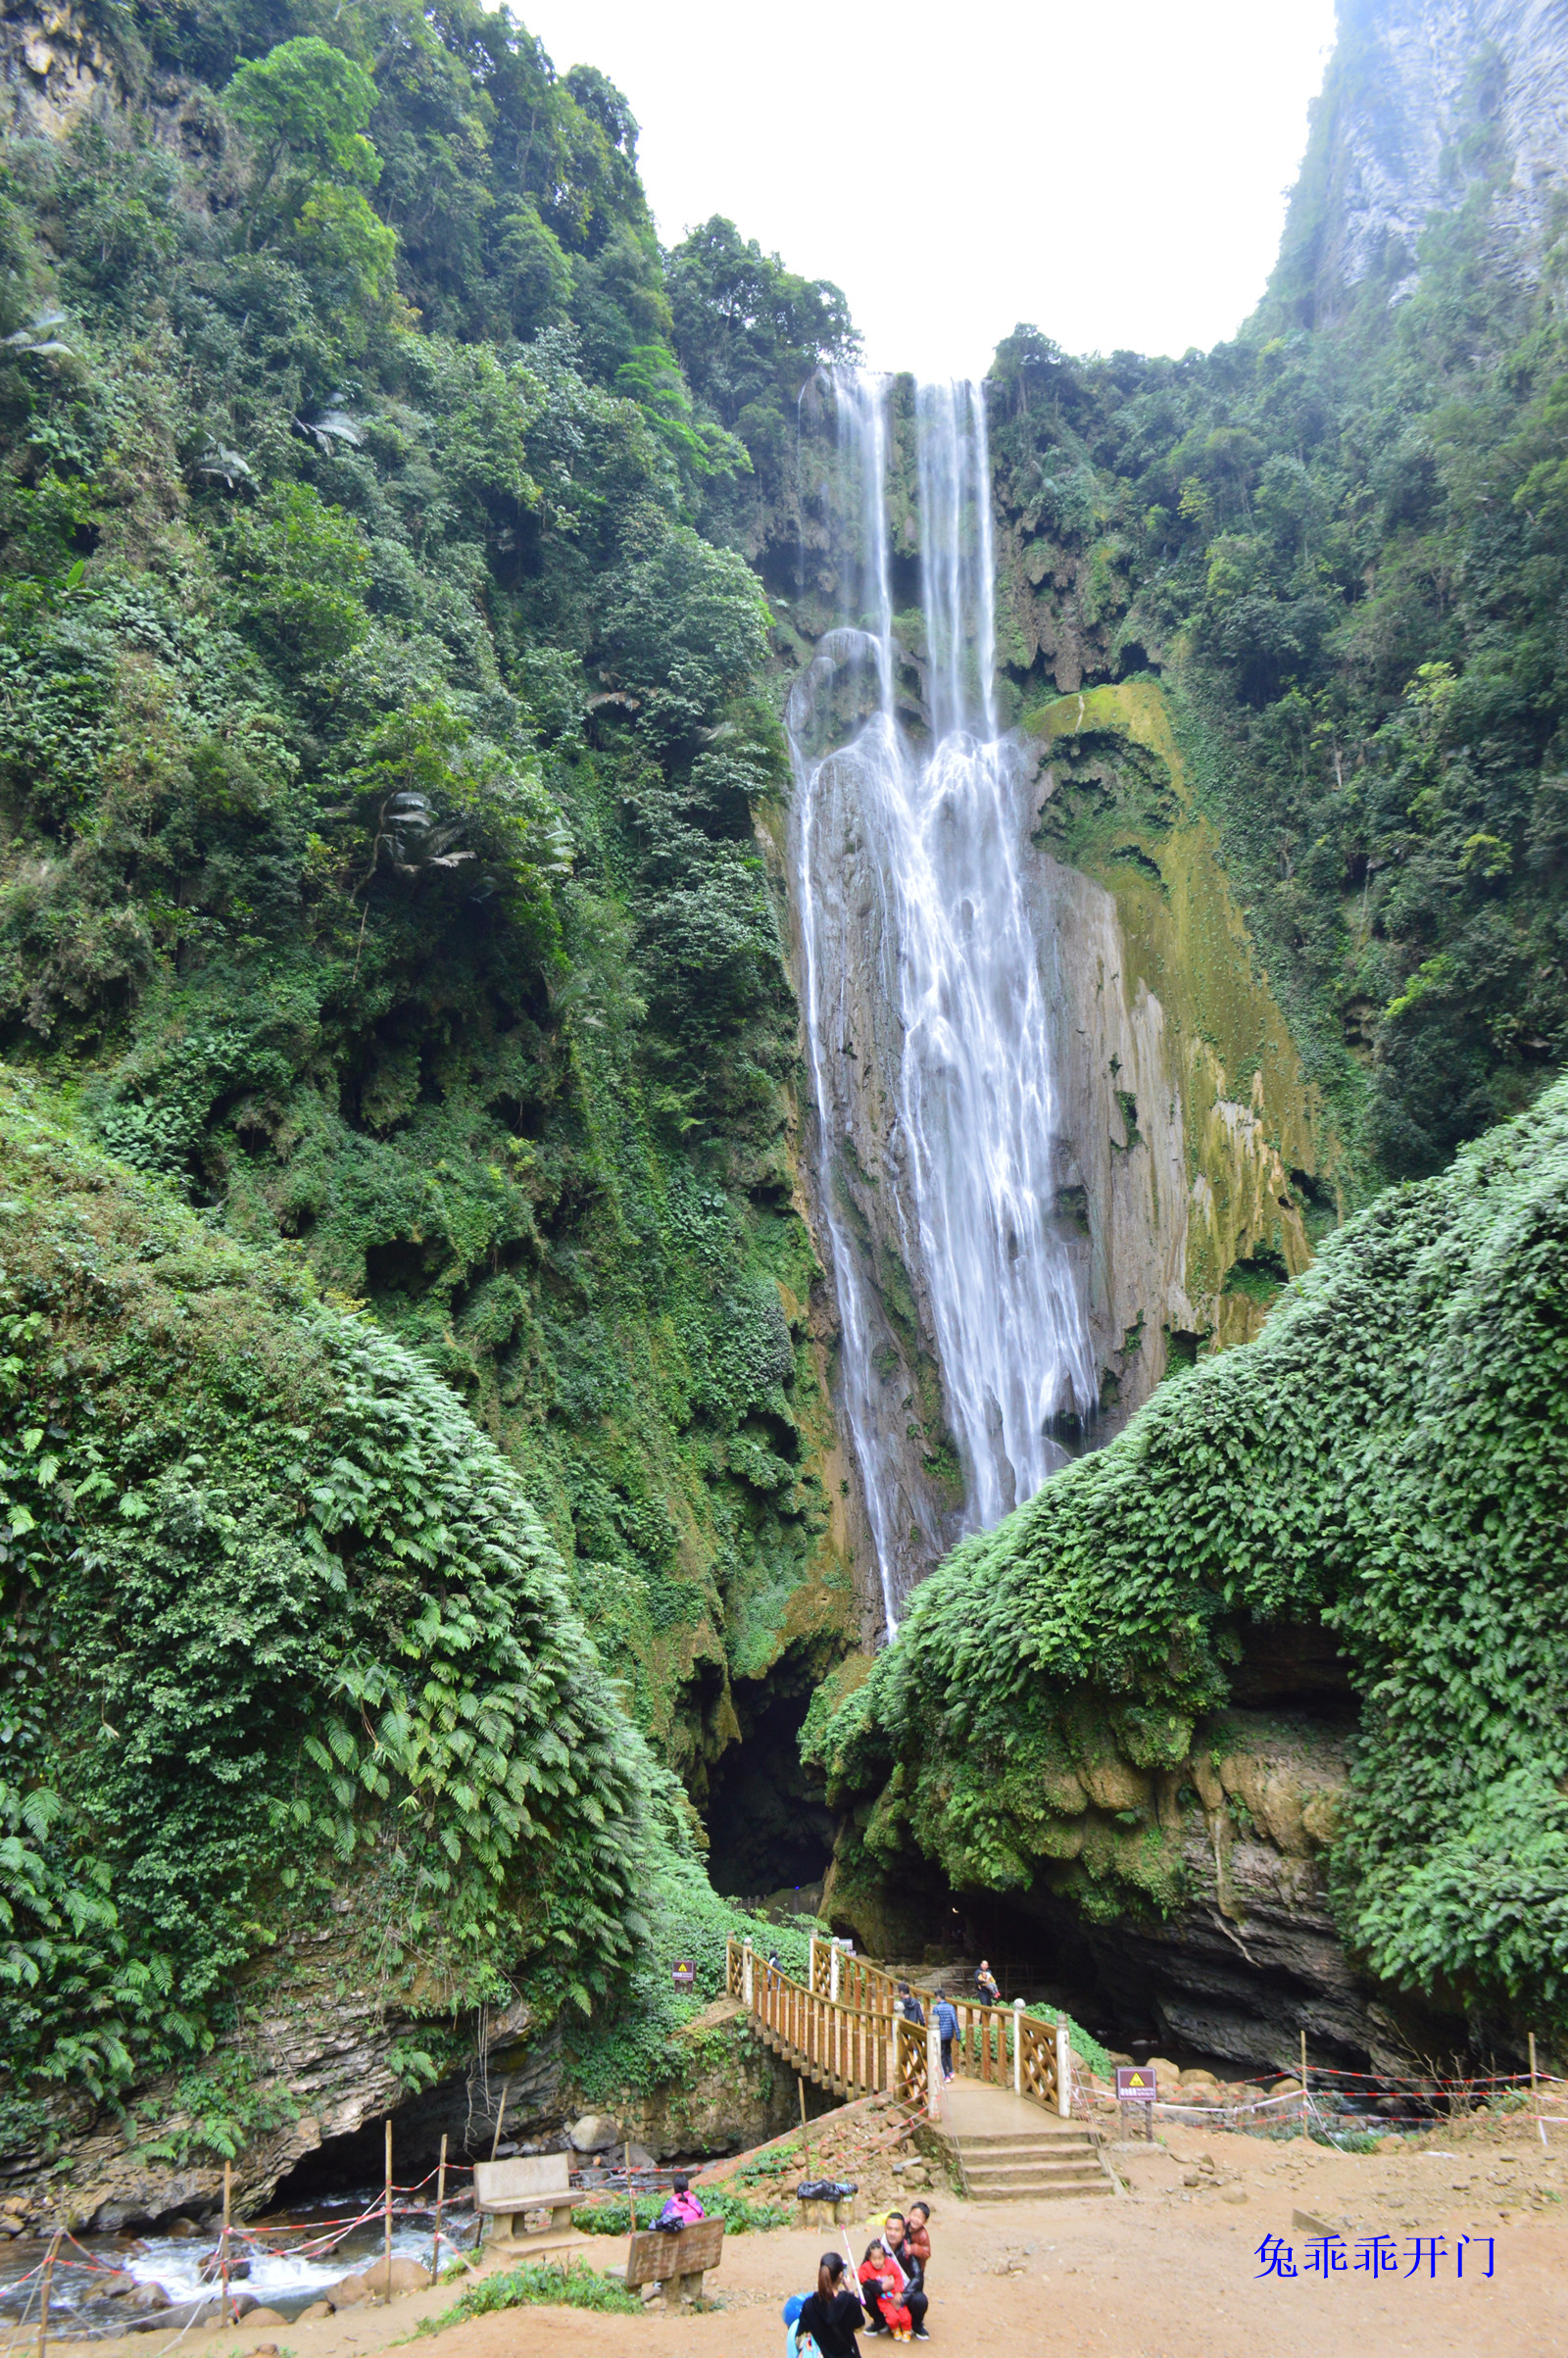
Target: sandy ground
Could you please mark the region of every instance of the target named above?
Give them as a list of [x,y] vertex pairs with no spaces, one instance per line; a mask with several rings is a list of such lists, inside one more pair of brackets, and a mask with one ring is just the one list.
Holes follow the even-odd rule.
[[[1104,2351],[1120,2358],[1558,2358],[1568,2347],[1568,2135],[1546,2155],[1532,2122],[1478,2124],[1371,2156],[1341,2155],[1299,2139],[1286,2145],[1236,2134],[1169,2130],[1159,2144],[1109,2149],[1127,2189],[1117,2197],[986,2205],[933,2196],[930,2348],[963,2358],[1019,2358]],[[715,2304],[708,2313],[611,2318],[568,2309],[517,2308],[446,2330],[430,2347],[432,2358],[781,2358],[783,2298],[810,2284],[821,2236],[789,2231],[728,2237],[721,2269],[707,2281]],[[298,2358],[374,2358],[451,2305],[455,2288],[448,2285],[307,2326],[132,2336],[124,2358],[246,2357],[266,2340]],[[1399,2273],[1376,2277],[1353,2266],[1325,2277],[1306,2270],[1308,2247],[1323,2228],[1342,2234],[1353,2260],[1358,2236],[1389,2236]],[[1293,2250],[1297,2276],[1259,2275],[1258,2245],[1271,2235]],[[623,2265],[624,2243],[584,2237],[580,2249],[599,2268]],[[1471,2240],[1461,2282],[1452,2256],[1462,2235],[1494,2238],[1494,2273],[1488,2279],[1486,2243]],[[104,2345],[50,2342],[57,2358],[104,2358]],[[1414,2237],[1424,2238],[1418,2273],[1408,2273]],[[1430,2269],[1431,2237],[1443,2237],[1436,2279]]]

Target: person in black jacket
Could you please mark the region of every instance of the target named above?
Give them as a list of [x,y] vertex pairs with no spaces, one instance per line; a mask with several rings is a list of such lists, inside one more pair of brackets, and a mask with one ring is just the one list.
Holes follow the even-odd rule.
[[889,2212],[884,2225],[883,2240],[907,2279],[901,2302],[908,2310],[915,2340],[925,2340],[929,2337],[924,2325],[930,2299],[925,2291],[923,2259],[909,2240],[906,2220],[898,2212]]
[[864,2309],[856,2292],[843,2284],[847,2265],[842,2253],[831,2249],[820,2257],[816,2290],[807,2300],[798,2319],[798,2336],[809,2333],[821,2358],[861,2358],[856,2333],[865,2324]]

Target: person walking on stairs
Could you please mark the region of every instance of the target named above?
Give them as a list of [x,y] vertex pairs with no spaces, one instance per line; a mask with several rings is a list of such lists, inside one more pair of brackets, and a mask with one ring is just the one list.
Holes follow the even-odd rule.
[[941,2050],[941,2065],[944,2081],[952,2082],[955,2077],[954,2058],[954,2044],[958,2033],[958,2018],[955,2007],[950,1999],[944,1995],[936,2000],[933,2011],[933,2018],[937,2028]]

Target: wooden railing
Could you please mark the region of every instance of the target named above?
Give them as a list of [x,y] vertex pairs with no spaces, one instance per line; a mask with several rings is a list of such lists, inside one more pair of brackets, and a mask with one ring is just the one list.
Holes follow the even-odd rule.
[[[812,1940],[808,1987],[762,1961],[747,1942],[728,1942],[726,1982],[729,1993],[745,2004],[766,2041],[814,2083],[839,2093],[889,2092],[935,2115],[940,2106],[934,2079],[933,1990],[915,1985],[928,2024],[924,2030],[894,2011],[900,1985],[892,1976],[832,1944]],[[1021,2002],[1006,2008],[957,2000],[953,2058],[956,2074],[1016,2092],[1064,2117],[1072,2107],[1067,2024],[1046,2024],[1024,2014]]]
[[728,1942],[727,1984],[730,1994],[742,2000],[765,2040],[814,2083],[842,2094],[888,2092],[925,2103],[924,2034],[894,2016],[891,2007],[858,2006],[832,1999],[765,1963],[741,1943]]

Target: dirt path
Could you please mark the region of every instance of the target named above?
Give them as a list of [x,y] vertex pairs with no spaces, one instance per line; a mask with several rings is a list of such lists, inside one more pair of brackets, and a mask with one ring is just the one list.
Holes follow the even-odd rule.
[[[957,2358],[1034,2358],[1101,2350],[1121,2358],[1557,2358],[1568,2346],[1568,2143],[1545,2155],[1532,2123],[1456,2129],[1438,2143],[1347,2157],[1303,2141],[1282,2144],[1235,2134],[1172,2131],[1163,2145],[1112,2149],[1129,2190],[1119,2197],[989,2206],[934,2195],[931,2349]],[[443,2333],[430,2358],[781,2358],[783,2298],[810,2284],[821,2236],[791,2231],[728,2238],[712,2313],[668,2317],[659,2308],[632,2319],[543,2307],[503,2312]],[[244,2358],[265,2338],[300,2358],[372,2358],[450,2306],[457,2288],[448,2285],[381,2307],[361,2307],[310,2326],[190,2333],[174,2346],[157,2333],[133,2336],[125,2358],[190,2358],[216,2351]],[[1308,2269],[1308,2254],[1325,2229],[1343,2236],[1348,2266],[1325,2276]],[[1258,2246],[1276,2236],[1293,2252],[1296,2276],[1259,2273]],[[1396,2275],[1352,2266],[1369,2236],[1383,2236]],[[582,2250],[600,2268],[622,2263],[625,2244],[595,2237]],[[52,2358],[104,2358],[102,2345],[51,2343]],[[1462,2281],[1453,2256],[1468,2235]],[[1494,2274],[1487,2277],[1487,2237],[1494,2238]],[[1431,2239],[1442,2238],[1434,2278]]]

